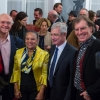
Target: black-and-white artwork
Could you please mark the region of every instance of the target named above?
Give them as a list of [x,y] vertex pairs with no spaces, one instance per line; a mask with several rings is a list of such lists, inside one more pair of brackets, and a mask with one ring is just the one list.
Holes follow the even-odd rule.
[[74,10],[78,16],[80,9],[84,8],[85,4],[85,0],[61,0],[63,7],[63,9],[62,14],[66,22],[68,18],[68,13],[72,10]]

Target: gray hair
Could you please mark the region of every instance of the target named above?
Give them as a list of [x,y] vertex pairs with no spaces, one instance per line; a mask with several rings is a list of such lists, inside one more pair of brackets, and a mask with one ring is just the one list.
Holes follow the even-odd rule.
[[67,35],[67,27],[65,23],[59,22],[57,22],[53,24],[51,28],[51,30],[58,27],[60,28],[60,33],[66,33]]
[[97,17],[100,17],[100,11],[99,9],[96,13]]
[[80,10],[84,10],[88,12],[89,11],[85,8],[83,8]]

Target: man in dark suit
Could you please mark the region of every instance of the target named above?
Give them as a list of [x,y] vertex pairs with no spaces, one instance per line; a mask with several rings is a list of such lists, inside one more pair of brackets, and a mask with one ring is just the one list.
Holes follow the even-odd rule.
[[55,10],[51,10],[50,12],[49,10],[48,17],[48,18],[51,23],[51,25],[49,29],[48,30],[50,33],[52,25],[57,22],[61,22],[59,18],[58,19],[58,14]]
[[[23,47],[24,45],[23,40],[20,39],[12,36],[10,34],[9,36],[9,31],[13,23],[13,21],[11,17],[7,14],[1,14],[0,17],[0,51],[2,59],[0,63],[1,63],[1,66],[2,70],[0,72],[0,76],[2,77],[3,81],[7,83],[9,85],[7,85],[3,88],[1,92],[2,98],[2,100],[12,100],[12,98],[14,97],[13,93],[14,95],[13,85],[9,83],[10,81],[10,79],[13,69],[14,56],[16,52],[17,49]],[[1,79],[2,86],[3,85],[4,85]]]
[[[68,99],[68,100],[100,100],[100,73],[96,68],[95,60],[95,56],[96,52],[100,51],[100,41],[93,36],[92,34],[94,25],[93,22],[91,22],[88,18],[84,16],[79,16],[81,17],[76,18],[73,24],[75,32],[75,34],[77,37],[80,43],[80,47],[78,52],[76,60],[75,69],[74,68],[73,73],[76,73],[73,76],[73,81],[72,86],[74,83],[74,88],[72,88],[76,91],[73,91],[69,94],[71,94],[71,97],[73,97],[72,94],[73,96],[76,92],[76,94],[75,98],[71,99]],[[68,98],[64,99],[66,100]],[[67,94],[65,95],[67,96]]]
[[[57,22],[58,23],[54,23],[51,28],[51,38],[54,45],[51,48],[50,58],[48,72],[48,86],[47,90],[48,94],[48,99],[51,100],[64,100],[65,95],[67,91],[67,87],[68,89],[70,79],[71,73],[70,73],[73,66],[73,62],[75,58],[76,51],[77,51],[74,47],[67,43],[66,38],[67,32],[67,28],[65,23]],[[56,51],[57,50],[59,51]]]

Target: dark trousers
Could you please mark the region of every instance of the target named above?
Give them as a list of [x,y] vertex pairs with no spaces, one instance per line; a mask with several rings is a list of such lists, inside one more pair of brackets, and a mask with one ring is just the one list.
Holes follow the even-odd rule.
[[2,100],[12,100],[13,99],[10,95],[9,87],[7,85],[4,90],[2,92]]
[[37,91],[36,87],[35,87],[32,85],[21,85],[21,92],[22,96],[20,100],[35,100],[36,97],[38,92]]
[[85,100],[82,95],[81,97],[80,95],[82,92],[78,90],[76,92],[76,99],[74,100]]

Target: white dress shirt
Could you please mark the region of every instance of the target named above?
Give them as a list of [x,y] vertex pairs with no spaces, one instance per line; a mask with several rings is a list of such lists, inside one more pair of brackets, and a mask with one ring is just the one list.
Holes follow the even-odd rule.
[[[58,47],[58,52],[56,61],[53,73],[53,76],[56,68],[56,66],[58,61],[63,50],[67,42],[66,40],[63,44]],[[50,71],[51,66],[54,56],[55,52],[55,50],[51,59],[49,70]],[[57,47],[57,46],[56,45],[56,47]]]

